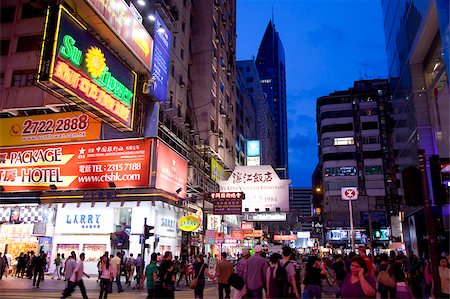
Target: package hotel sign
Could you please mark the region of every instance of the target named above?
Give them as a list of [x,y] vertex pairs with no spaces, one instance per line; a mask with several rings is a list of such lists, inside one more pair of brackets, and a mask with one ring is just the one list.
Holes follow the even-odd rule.
[[237,166],[228,180],[219,182],[221,192],[245,192],[245,198],[242,202],[242,212],[272,212],[289,211],[289,186],[292,180],[281,180],[271,166],[266,165],[260,166]]
[[[56,30],[56,35],[51,45],[45,44],[42,53],[42,57],[39,72],[38,82],[47,86],[54,92],[74,102],[97,115],[112,125],[124,130],[132,130],[135,99],[136,81],[136,74],[112,54],[98,41],[74,18],[62,8],[59,12],[58,21],[59,26]],[[44,40],[50,40],[51,26],[47,26]],[[46,54],[51,46],[53,50],[48,60]]]
[[72,143],[48,146],[37,146],[0,148],[0,185],[7,191],[23,191],[50,190],[50,185],[54,185],[59,190],[96,189],[109,188],[109,182],[114,182],[117,188],[125,188],[148,187],[149,183],[149,161],[151,140],[132,139],[128,140],[101,141],[92,143]]

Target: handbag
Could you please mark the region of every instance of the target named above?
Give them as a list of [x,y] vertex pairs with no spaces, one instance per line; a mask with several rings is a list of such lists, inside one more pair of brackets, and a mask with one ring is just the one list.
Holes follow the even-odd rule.
[[205,264],[203,264],[197,276],[191,281],[190,286],[191,289],[195,289],[197,287],[198,281],[198,276],[200,275]]
[[379,272],[377,278],[377,282],[391,289],[397,288],[396,287],[396,283],[395,279],[390,276],[389,273],[390,265],[389,265],[386,270],[382,271]]
[[244,280],[242,277],[235,273],[232,273],[229,278],[228,281],[229,284],[233,287],[238,290],[242,290],[245,284]]

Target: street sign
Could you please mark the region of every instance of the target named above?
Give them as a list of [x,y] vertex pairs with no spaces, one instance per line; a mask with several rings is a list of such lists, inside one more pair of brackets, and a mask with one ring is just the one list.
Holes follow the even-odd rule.
[[344,200],[357,200],[358,198],[358,191],[357,187],[343,187],[345,188],[341,188],[341,199]]

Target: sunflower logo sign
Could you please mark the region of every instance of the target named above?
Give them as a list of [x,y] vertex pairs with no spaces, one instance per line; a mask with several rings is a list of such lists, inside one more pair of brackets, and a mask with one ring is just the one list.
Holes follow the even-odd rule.
[[106,59],[104,55],[100,49],[96,47],[90,47],[86,54],[86,66],[87,70],[92,77],[92,78],[96,79],[100,77],[103,73],[105,69],[106,65]]

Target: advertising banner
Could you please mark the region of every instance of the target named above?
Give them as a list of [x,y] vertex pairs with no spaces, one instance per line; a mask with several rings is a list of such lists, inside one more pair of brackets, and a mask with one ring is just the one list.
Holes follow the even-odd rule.
[[211,179],[217,183],[220,181],[225,179],[225,171],[221,164],[213,157],[211,159]]
[[153,41],[150,35],[145,28],[134,15],[132,11],[124,0],[85,0],[102,18],[106,23],[117,35],[137,58],[150,70],[151,63],[152,59]]
[[228,180],[219,182],[220,192],[245,192],[245,198],[242,202],[242,212],[289,212],[289,187],[291,180],[280,179],[274,170],[270,165],[263,165],[261,166],[237,166]]
[[244,234],[242,230],[232,230],[232,233],[231,234],[232,238],[239,240],[243,240],[244,238]]
[[4,118],[0,119],[0,147],[9,146],[39,144],[84,141],[100,139],[101,123],[82,112],[68,112],[64,113],[46,114],[23,117]]
[[263,236],[263,234],[262,230],[253,230],[253,232],[248,233],[244,232],[244,237],[247,238],[259,238]]
[[211,193],[208,193],[209,198],[211,198],[213,202],[213,214],[218,215],[234,215],[241,214],[242,206],[242,199],[245,198],[244,193],[240,192],[215,192]]
[[274,240],[277,241],[284,241],[286,240],[293,241],[297,240],[297,236],[295,235],[274,235]]
[[287,214],[285,213],[279,213],[276,212],[272,213],[263,213],[249,214],[245,214],[245,220],[250,221],[286,221]]
[[260,156],[260,141],[258,140],[248,140],[246,143],[246,148],[247,150],[246,155],[249,157],[255,157]]
[[60,234],[108,234],[114,231],[114,209],[88,208],[63,208],[59,207],[56,216],[56,220],[55,233]]
[[153,95],[157,100],[162,102],[167,100],[168,81],[169,77],[170,59],[170,50],[172,37],[170,32],[157,11],[155,11],[154,36],[154,42],[152,66],[152,77],[156,80],[151,86],[151,90]]
[[[178,194],[178,196],[182,198],[186,198],[187,192],[187,172],[188,164],[186,160],[185,160],[162,142],[158,140],[157,143],[157,163],[156,180],[155,187],[163,190],[173,194]],[[181,188],[181,191],[178,192],[176,191]]]
[[0,185],[7,191],[21,191],[50,190],[50,185],[54,185],[59,190],[96,189],[109,188],[109,182],[114,182],[117,188],[125,188],[148,187],[149,181],[150,139],[131,139],[127,140],[111,140],[92,143],[78,143],[43,146],[33,146],[10,148],[0,148]]
[[178,220],[178,226],[181,230],[186,231],[193,231],[197,229],[199,225],[199,222],[197,218],[193,216],[184,216]]
[[[88,32],[86,28],[65,10],[60,7],[57,34],[52,45],[45,45],[42,56],[51,46],[53,50],[50,63],[42,59],[39,71],[38,83],[45,85],[59,95],[66,97],[70,94],[70,100],[90,110],[94,110],[96,114],[108,120],[109,124],[128,130],[132,130],[134,112],[137,74],[117,58],[93,36]],[[46,31],[55,30],[46,27]]]

